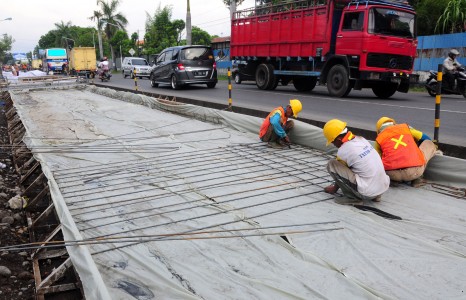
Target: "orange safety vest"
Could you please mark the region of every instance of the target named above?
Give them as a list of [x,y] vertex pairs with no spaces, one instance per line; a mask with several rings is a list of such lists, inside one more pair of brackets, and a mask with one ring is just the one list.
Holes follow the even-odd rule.
[[382,160],[385,170],[393,170],[421,166],[425,164],[425,159],[423,154],[418,147],[413,137],[407,124],[399,124],[397,125],[389,126],[378,135],[376,139],[382,151]]
[[272,117],[275,113],[279,112],[281,117],[281,121],[280,121],[282,125],[286,124],[286,123],[288,119],[286,116],[284,108],[280,106],[272,110],[272,111],[264,120],[260,128],[259,137],[260,138],[262,138],[265,134],[267,132],[268,128],[270,125],[270,117]]

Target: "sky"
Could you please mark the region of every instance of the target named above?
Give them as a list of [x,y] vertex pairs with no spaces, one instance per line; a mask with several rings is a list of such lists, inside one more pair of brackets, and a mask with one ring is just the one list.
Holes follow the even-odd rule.
[[[83,27],[95,27],[95,23],[89,19],[94,10],[98,10],[97,0],[1,0],[0,20],[12,17],[12,21],[0,21],[0,34],[7,34],[13,37],[14,41],[11,52],[26,52],[33,51],[41,36],[54,29],[56,23],[71,21],[72,25]],[[143,37],[146,18],[146,12],[153,16],[157,8],[169,5],[173,7],[172,19],[186,19],[187,0],[121,0],[118,9],[128,20],[127,31],[129,35],[139,30],[139,35]],[[211,35],[226,36],[230,35],[229,10],[224,4],[222,0],[190,0],[192,25],[199,27],[206,31]],[[254,7],[254,0],[246,0],[238,9]]]

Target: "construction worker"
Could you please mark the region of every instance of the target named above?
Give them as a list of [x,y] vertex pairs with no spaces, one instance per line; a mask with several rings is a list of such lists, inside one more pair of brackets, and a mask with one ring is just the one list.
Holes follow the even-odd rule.
[[437,149],[436,145],[432,142],[429,136],[411,127],[407,124],[396,124],[394,119],[387,117],[383,117],[378,120],[376,125],[377,137],[374,147],[381,156],[387,174],[392,181],[400,182],[403,181],[411,181],[412,186],[418,186],[421,180],[420,178],[423,174],[429,160],[434,156]]
[[381,158],[373,147],[365,138],[355,135],[346,128],[347,123],[337,119],[332,119],[326,123],[323,129],[323,133],[327,140],[327,146],[331,143],[338,148],[337,157],[329,161],[327,165],[327,170],[335,181],[334,183],[324,188],[324,191],[331,194],[336,193],[341,187],[344,197],[335,197],[335,202],[342,204],[350,204],[359,203],[363,200],[372,200],[377,202],[381,201],[381,195],[389,188],[390,182],[389,178],[385,173]]
[[276,108],[272,110],[269,114],[264,120],[260,128],[259,136],[262,141],[268,142],[270,146],[275,147],[282,147],[291,143],[291,142],[288,136],[289,131],[294,127],[294,122],[287,119],[293,116],[297,119],[298,114],[302,109],[302,105],[300,101],[296,99],[292,99],[287,106],[281,106]]

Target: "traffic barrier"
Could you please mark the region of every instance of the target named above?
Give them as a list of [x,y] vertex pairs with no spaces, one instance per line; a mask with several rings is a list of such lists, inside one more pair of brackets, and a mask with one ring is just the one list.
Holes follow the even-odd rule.
[[136,69],[134,69],[133,73],[135,85],[135,90],[138,91],[138,90],[137,75],[136,77],[137,73]]
[[443,76],[442,69],[443,69],[442,64],[438,65],[437,85],[436,98],[435,96],[436,101],[435,108],[435,118],[434,127],[435,125],[434,132],[434,138],[433,142],[438,146],[439,137],[440,117],[440,112],[441,96],[442,80]]
[[230,68],[229,66],[227,70],[228,84],[229,97],[228,102],[228,110],[232,111],[232,90],[231,77],[231,73]]

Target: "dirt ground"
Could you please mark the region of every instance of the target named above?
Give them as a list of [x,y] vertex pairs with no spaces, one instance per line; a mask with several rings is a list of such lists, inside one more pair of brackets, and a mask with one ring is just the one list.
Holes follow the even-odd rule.
[[29,238],[25,214],[21,209],[11,209],[7,201],[19,194],[20,194],[19,179],[12,162],[11,150],[8,136],[4,102],[0,98],[0,195],[0,300],[30,299],[34,299],[34,283],[31,257],[31,251],[13,252],[4,251],[2,247],[12,245],[16,245],[29,242]]

